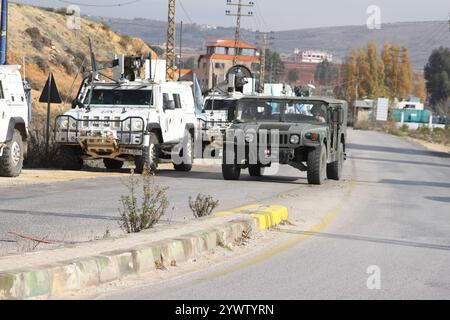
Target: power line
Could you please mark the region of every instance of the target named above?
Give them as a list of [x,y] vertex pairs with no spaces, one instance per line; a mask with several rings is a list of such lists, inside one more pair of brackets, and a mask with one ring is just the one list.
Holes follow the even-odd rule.
[[241,18],[246,16],[249,17],[253,16],[253,12],[249,11],[247,14],[243,13],[242,12],[242,7],[247,7],[251,8],[254,7],[254,2],[250,1],[249,0],[248,4],[244,4],[243,5],[242,0],[238,0],[237,2],[233,2],[232,0],[227,0],[227,5],[230,6],[235,6],[237,7],[237,11],[235,13],[230,10],[226,10],[226,15],[229,16],[235,16],[236,18],[235,42],[235,53],[233,61],[233,65],[236,65],[238,56],[239,54],[239,46],[241,34],[240,35],[241,29]]
[[192,20],[190,15],[184,6],[181,0],[178,0],[181,8],[183,11],[186,17],[192,25],[193,23],[194,25],[193,18]]
[[82,3],[74,1],[66,0],[56,0],[58,1],[65,4],[82,6],[89,7],[119,7],[129,5],[143,1],[144,0],[131,0],[119,3],[111,4],[103,4],[105,5],[98,4],[86,3]]

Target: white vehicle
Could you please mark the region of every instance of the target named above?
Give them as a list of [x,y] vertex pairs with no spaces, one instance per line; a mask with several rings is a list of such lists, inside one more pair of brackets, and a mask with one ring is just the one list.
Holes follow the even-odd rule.
[[[176,171],[190,171],[193,163],[193,143],[196,121],[194,100],[191,82],[168,82],[163,79],[158,80],[151,76],[150,68],[154,62],[135,57],[121,57],[115,72],[115,81],[94,80],[86,79],[81,87],[72,109],[56,119],[55,136],[56,142],[60,145],[59,154],[62,168],[68,170],[80,170],[83,165],[83,160],[92,159],[102,159],[107,169],[120,169],[126,160],[134,160],[137,172],[141,174],[146,166],[150,171],[155,171],[159,162],[172,162]],[[159,61],[160,67],[160,75],[165,73],[165,64]],[[145,68],[145,78],[139,78],[140,68]]]
[[28,126],[31,115],[31,91],[27,83],[22,80],[20,72],[20,66],[16,65],[0,65],[0,176],[13,177],[17,177],[21,172],[27,151]]

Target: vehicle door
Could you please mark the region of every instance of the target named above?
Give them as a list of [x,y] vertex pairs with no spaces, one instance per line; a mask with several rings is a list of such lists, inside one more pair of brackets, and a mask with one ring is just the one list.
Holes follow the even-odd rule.
[[183,105],[184,101],[183,100],[183,96],[179,93],[174,93],[173,96],[175,105],[174,116],[174,129],[176,136],[177,139],[182,139],[184,136],[185,123],[186,119],[184,117]]
[[11,115],[11,111],[9,105],[9,104],[6,98],[6,93],[4,90],[4,83],[5,85],[4,79],[0,79],[0,143],[5,142],[7,134],[7,132],[9,124],[9,120]]
[[173,98],[173,94],[169,91],[162,90],[162,107],[161,124],[164,142],[172,142],[176,139],[175,120],[175,103]]
[[340,105],[332,105],[332,106],[329,110],[329,118],[331,138],[332,144],[331,142],[330,148],[334,151],[332,152],[337,152],[339,145],[339,135],[338,137],[339,129],[339,125],[338,121],[335,121],[336,116],[335,115],[336,113],[341,112],[341,110]]

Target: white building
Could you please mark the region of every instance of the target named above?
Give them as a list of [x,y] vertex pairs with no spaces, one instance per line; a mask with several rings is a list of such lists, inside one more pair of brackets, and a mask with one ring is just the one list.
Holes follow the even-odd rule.
[[302,51],[299,49],[295,49],[294,52],[294,57],[295,61],[299,62],[308,63],[313,63],[317,64],[322,62],[325,60],[332,62],[333,60],[333,55],[329,53],[322,51],[309,50],[307,51]]

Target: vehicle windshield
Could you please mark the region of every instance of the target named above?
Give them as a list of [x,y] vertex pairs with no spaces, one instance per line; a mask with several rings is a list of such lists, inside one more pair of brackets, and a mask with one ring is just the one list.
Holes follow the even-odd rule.
[[[90,103],[93,106],[97,105],[122,106],[147,106],[151,105],[152,99],[152,90],[121,90],[99,89],[94,89],[92,95]],[[90,92],[88,92],[85,99],[84,104],[87,105],[89,104]]]
[[235,108],[237,104],[237,100],[233,100],[211,99],[207,99],[205,103],[205,108],[204,106],[205,111],[212,111],[210,110],[217,111],[226,111],[232,108]]
[[313,122],[326,123],[328,119],[327,109],[327,105],[321,102],[286,101],[272,100],[259,100],[243,100],[239,101],[237,109],[237,120],[243,122],[256,122],[260,121],[279,122]]

